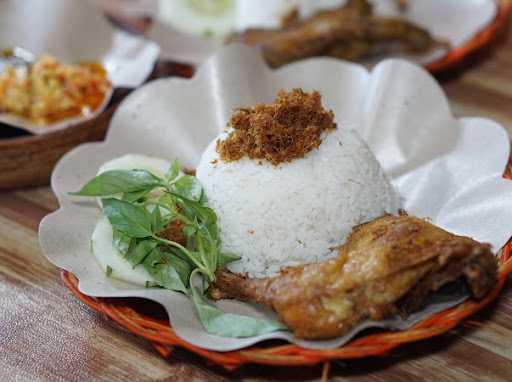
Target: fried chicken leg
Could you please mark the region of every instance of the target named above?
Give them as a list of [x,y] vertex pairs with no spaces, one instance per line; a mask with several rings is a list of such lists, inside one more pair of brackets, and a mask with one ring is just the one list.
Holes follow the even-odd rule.
[[399,216],[386,215],[355,228],[345,244],[339,250],[338,256],[329,261],[285,268],[278,276],[261,279],[253,279],[224,270],[217,272],[217,279],[210,289],[211,296],[216,299],[233,298],[262,304],[276,311],[280,318],[298,337],[308,339],[324,339],[342,335],[363,319],[369,318],[377,320],[399,313],[404,316],[421,307],[424,300],[429,294],[447,283],[464,278],[474,297],[481,298],[493,287],[497,277],[497,262],[489,245],[479,243],[467,237],[453,235],[423,220],[405,215]]
[[371,4],[366,0],[349,0],[346,4],[333,10],[323,11],[307,19],[301,20],[297,12],[292,13],[286,17],[283,23],[283,27],[278,29],[249,29],[241,33],[232,35],[227,42],[240,42],[261,47],[264,57],[271,67],[277,67],[304,58],[316,56],[328,56],[346,59],[355,60],[378,54],[396,51],[426,51],[439,44],[426,30],[401,19],[389,18],[374,16]]

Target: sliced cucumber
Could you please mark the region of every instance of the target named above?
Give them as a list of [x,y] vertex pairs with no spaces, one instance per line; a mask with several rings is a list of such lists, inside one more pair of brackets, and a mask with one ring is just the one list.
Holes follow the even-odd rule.
[[[106,273],[108,265],[112,270],[110,277],[127,282],[143,286],[149,281],[153,280],[141,264],[133,268],[129,262],[125,260],[121,254],[113,245],[113,232],[112,227],[107,217],[102,217],[95,228],[91,240],[93,253],[102,268]],[[139,154],[128,154],[107,162],[99,168],[98,174],[112,170],[125,170],[140,169],[149,171],[156,176],[163,177],[170,167],[172,163],[167,160]],[[160,209],[163,217],[169,212],[163,209]],[[155,190],[150,195],[154,196],[161,191]],[[101,199],[97,198],[98,203],[101,208]],[[151,211],[154,207],[148,207]],[[184,174],[180,172],[180,176]]]
[[137,169],[146,170],[159,177],[163,177],[169,168],[171,163],[167,160],[139,154],[128,154],[109,161],[103,164],[98,170],[98,174],[112,170],[128,170]]
[[129,262],[125,260],[113,244],[113,232],[111,224],[106,217],[102,217],[96,226],[91,239],[91,244],[93,253],[104,272],[107,272],[108,265],[112,271],[109,277],[113,278],[133,284],[145,286],[147,281],[152,281],[153,279],[144,268],[141,264],[133,268]]
[[232,0],[158,0],[158,16],[160,20],[183,32],[209,37],[221,37],[231,32],[234,26],[236,6],[236,2]]

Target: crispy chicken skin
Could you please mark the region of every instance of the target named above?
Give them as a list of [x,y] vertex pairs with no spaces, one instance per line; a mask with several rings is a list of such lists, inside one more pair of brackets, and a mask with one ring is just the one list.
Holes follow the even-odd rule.
[[337,256],[329,261],[285,268],[277,277],[254,279],[224,270],[218,271],[216,280],[209,290],[213,299],[232,298],[263,304],[276,311],[280,318],[299,338],[312,339],[324,339],[342,335],[363,319],[369,318],[378,320],[397,313],[404,316],[421,307],[426,297],[443,285],[461,278],[465,279],[473,295],[477,298],[483,297],[495,284],[497,276],[497,262],[489,245],[479,243],[467,237],[453,235],[423,220],[403,214],[399,216],[386,215],[355,228],[345,244],[340,248]]
[[278,67],[300,59],[316,56],[328,56],[351,60],[355,60],[378,54],[387,53],[395,51],[426,51],[439,44],[426,30],[400,19],[374,16],[371,4],[366,0],[350,0],[344,5],[332,10],[320,12],[308,19],[301,20],[297,11],[291,13],[284,18],[282,28],[276,29],[249,29],[241,33],[233,34],[227,42],[240,42],[250,45],[261,46],[264,57],[271,67]]

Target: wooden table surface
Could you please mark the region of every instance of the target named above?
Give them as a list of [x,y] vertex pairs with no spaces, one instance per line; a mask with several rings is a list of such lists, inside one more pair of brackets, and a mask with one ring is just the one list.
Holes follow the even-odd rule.
[[[235,379],[243,381],[319,380],[322,367],[306,368],[269,368],[257,366],[245,367],[233,373],[227,373],[182,350],[176,349],[168,360],[161,358],[149,343],[126,332],[92,311],[72,297],[60,281],[58,270],[43,257],[39,248],[37,234],[38,225],[43,216],[59,207],[49,188],[44,187],[0,193],[0,381],[7,381],[225,381]],[[418,380],[441,381],[456,380],[473,381],[512,381],[512,291],[507,285],[498,301],[464,325],[448,334],[432,340],[411,344],[394,351],[387,357],[345,362],[333,362],[330,373],[332,381],[403,381]],[[464,70],[442,76],[441,80],[457,116],[479,116],[492,118],[503,124],[512,136],[512,43],[504,41],[486,54],[480,55]]]

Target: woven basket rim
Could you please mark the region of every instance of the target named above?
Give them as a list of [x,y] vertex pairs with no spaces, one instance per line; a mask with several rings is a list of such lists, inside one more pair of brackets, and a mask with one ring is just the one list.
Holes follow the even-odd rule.
[[480,50],[490,43],[498,34],[503,26],[506,25],[508,19],[512,11],[512,0],[495,0],[497,8],[495,17],[490,23],[475,34],[471,39],[461,46],[450,50],[442,57],[436,61],[425,65],[426,69],[433,73],[437,73],[454,67],[461,63],[465,58]]
[[169,356],[174,346],[179,346],[229,370],[235,369],[243,364],[257,364],[287,366],[312,365],[337,359],[341,360],[354,359],[385,355],[395,348],[404,344],[438,336],[451,330],[467,317],[479,311],[498,296],[504,285],[508,274],[512,272],[512,239],[504,246],[499,257],[500,263],[497,283],[484,299],[477,301],[470,299],[457,306],[433,315],[408,329],[400,331],[384,331],[374,334],[358,337],[342,347],[335,349],[305,349],[293,344],[285,344],[274,346],[261,346],[257,344],[244,349],[228,352],[219,352],[202,349],[179,338],[172,329],[169,322],[138,313],[129,306],[111,302],[112,298],[97,298],[84,295],[78,289],[78,281],[75,276],[65,270],[61,270],[61,278],[66,287],[70,290],[75,297],[95,311],[104,315],[113,320],[129,331],[152,342],[158,352],[165,357]]
[[[469,299],[459,305],[433,315],[405,330],[399,331],[384,330],[377,333],[364,336],[358,336],[342,347],[334,349],[305,349],[293,344],[285,344],[274,346],[264,346],[257,344],[247,348],[228,352],[209,351],[191,344],[177,336],[167,320],[158,319],[138,313],[129,306],[111,302],[115,300],[122,301],[122,299],[88,297],[78,290],[78,279],[68,271],[61,269],[61,278],[64,284],[75,297],[97,312],[103,314],[134,334],[151,341],[157,351],[164,357],[168,357],[174,346],[179,346],[229,370],[234,369],[244,364],[257,364],[285,366],[314,365],[337,359],[353,359],[384,355],[393,349],[404,344],[438,336],[452,329],[469,316],[479,311],[498,296],[504,285],[508,274],[512,273],[512,237],[499,252],[499,263],[498,280],[494,288],[480,301]],[[512,180],[512,157],[504,174],[504,178]]]

